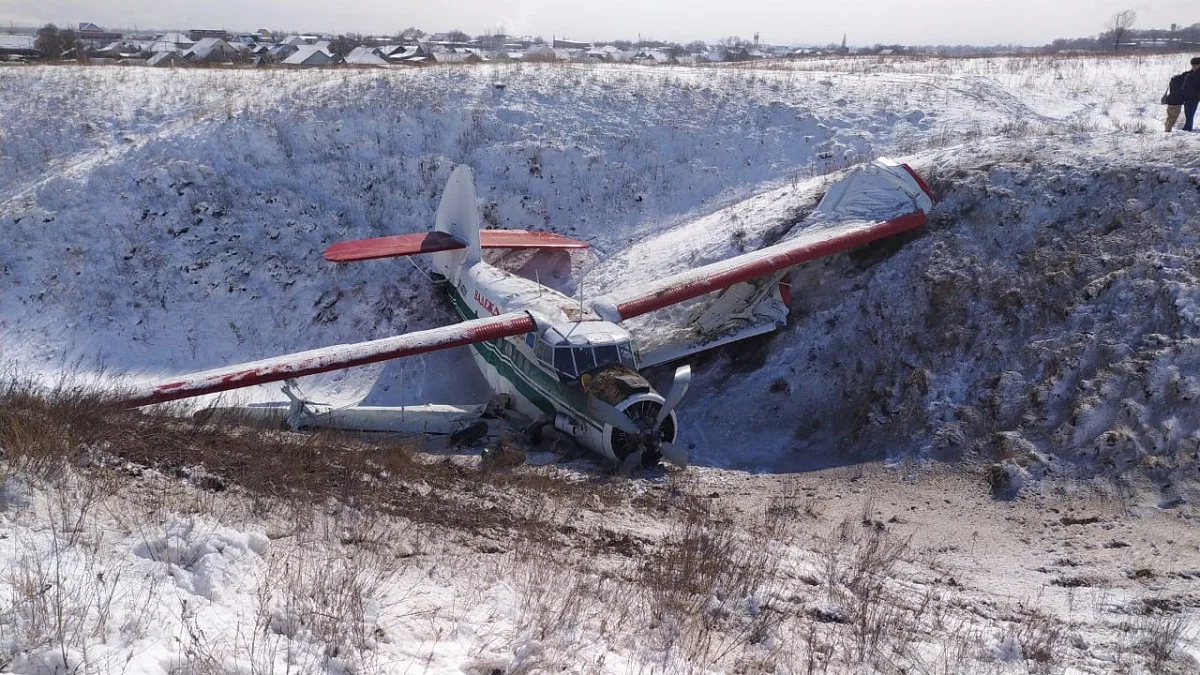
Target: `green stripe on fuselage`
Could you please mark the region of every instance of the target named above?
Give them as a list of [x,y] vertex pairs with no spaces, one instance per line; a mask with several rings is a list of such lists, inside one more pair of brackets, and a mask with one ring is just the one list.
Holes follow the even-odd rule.
[[[485,362],[497,370],[500,376],[513,384],[517,391],[534,405],[546,413],[566,412],[576,419],[598,429],[603,429],[601,425],[592,420],[586,411],[586,397],[534,363],[519,349],[514,349],[514,356],[506,355],[503,350],[504,339],[476,343],[472,346]],[[448,296],[455,311],[463,321],[480,318],[471,309],[466,299],[452,283],[447,281],[445,287]]]

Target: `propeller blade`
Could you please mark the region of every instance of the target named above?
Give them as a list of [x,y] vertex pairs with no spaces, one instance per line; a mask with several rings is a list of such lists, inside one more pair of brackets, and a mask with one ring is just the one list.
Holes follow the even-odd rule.
[[656,428],[662,424],[682,399],[689,387],[692,373],[690,366],[685,364],[676,370],[673,381],[660,411],[656,419]]
[[680,468],[686,468],[689,464],[689,458],[687,452],[681,448],[670,443],[662,442],[659,447],[659,451],[663,457]]
[[590,412],[600,421],[619,429],[627,434],[638,435],[642,433],[629,417],[614,407],[589,394],[588,400]]

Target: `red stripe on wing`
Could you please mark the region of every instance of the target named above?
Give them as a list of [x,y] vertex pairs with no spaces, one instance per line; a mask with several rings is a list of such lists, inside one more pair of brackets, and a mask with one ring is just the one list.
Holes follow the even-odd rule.
[[907,164],[902,164],[901,167],[913,178],[924,193],[932,200],[935,200],[934,195],[928,183],[913,169]]
[[361,261],[451,250],[465,248],[465,244],[450,234],[438,231],[431,232],[389,236],[385,237],[339,242],[328,247],[324,253],[324,258],[329,261],[339,263]]
[[305,376],[512,336],[521,335],[535,330],[535,321],[526,313],[510,313],[502,315],[469,321],[449,326],[366,342],[328,347],[189,375],[163,383],[148,385],[136,390],[122,402],[129,408],[171,401]]
[[560,235],[546,232],[534,232],[522,230],[480,230],[480,240],[482,248],[526,249],[577,249],[588,248],[589,244]]
[[[407,234],[335,243],[326,249],[323,257],[330,262],[343,263],[438,252],[465,248],[466,244],[451,235],[440,231],[425,233]],[[481,230],[480,235],[481,247],[487,249],[497,248],[514,249],[579,249],[588,247],[587,243],[552,233],[517,230]]]
[[621,320],[628,319],[785,269],[818,258],[839,252],[922,226],[927,220],[925,213],[918,211],[887,221],[867,224],[859,223],[822,229],[770,247],[711,265],[663,280],[651,292],[616,303],[616,308]]

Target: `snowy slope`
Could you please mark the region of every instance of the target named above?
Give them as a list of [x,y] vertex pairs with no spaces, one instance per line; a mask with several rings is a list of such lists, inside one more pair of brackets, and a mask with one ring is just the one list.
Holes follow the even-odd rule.
[[[547,491],[434,486],[396,476],[365,476],[439,503],[461,500],[469,527],[431,523],[413,512],[383,515],[331,502],[309,510],[232,490],[217,494],[133,465],[108,464],[121,478],[98,484],[68,469],[47,484],[0,467],[0,672],[249,673],[785,672],[1076,673],[1194,672],[1200,662],[1200,541],[1196,537],[1200,300],[1197,138],[1157,131],[1158,93],[1178,58],[1118,59],[839,60],[718,69],[530,66],[383,72],[162,71],[71,67],[0,68],[0,360],[50,376],[67,370],[174,373],[440,325],[450,318],[418,271],[402,260],[333,268],[319,254],[335,240],[427,229],[443,182],[456,161],[476,169],[485,218],[500,226],[544,228],[594,242],[595,250],[557,267],[556,287],[597,293],[760,246],[803,222],[833,170],[882,153],[905,158],[930,179],[940,199],[928,228],[911,238],[808,265],[795,274],[791,325],[774,336],[696,359],[693,387],[678,412],[698,466],[681,474]],[[480,392],[461,351],[364,369],[305,381],[320,398],[460,402]],[[979,477],[922,458],[995,463],[1007,478],[992,497]],[[578,462],[526,469],[578,481]],[[78,460],[92,469],[113,459],[91,447]],[[639,320],[639,331],[660,331],[671,314]],[[679,597],[673,580],[711,584]]]
[[[883,248],[808,266],[793,277],[793,323],[765,347],[762,362],[744,366],[718,359],[696,378],[707,406],[691,408],[711,447],[739,448],[730,465],[778,468],[790,449],[797,469],[837,457],[926,456],[1036,459],[1037,470],[1118,473],[1139,464],[1162,471],[1164,488],[1174,489],[1166,475],[1195,477],[1200,439],[1190,410],[1199,371],[1193,351],[1198,329],[1195,310],[1200,291],[1195,257],[1198,229],[1195,169],[1180,167],[1191,151],[1163,141],[1142,148],[1124,142],[1119,158],[1101,148],[1025,142],[953,149],[924,157],[916,164],[931,177],[942,198],[925,233],[896,251]],[[786,211],[772,217],[739,219],[742,226],[762,231],[786,221]]]
[[[797,220],[820,194],[824,173],[873,155],[907,153],[939,180],[946,197],[928,234],[879,264],[845,257],[812,266],[797,275],[800,302],[789,330],[771,342],[766,366],[752,370],[716,358],[681,411],[701,463],[750,468],[784,468],[835,452],[861,457],[940,452],[961,407],[977,407],[985,383],[1003,374],[1021,339],[1046,339],[1063,325],[1051,314],[1034,318],[1021,335],[990,329],[1009,346],[994,354],[963,360],[984,334],[977,330],[950,345],[939,341],[946,322],[970,315],[985,323],[997,317],[990,288],[964,293],[953,284],[961,246],[982,246],[1003,214],[1014,234],[974,257],[999,276],[999,259],[1036,253],[1042,219],[1071,219],[1086,207],[1106,219],[1126,208],[1126,199],[1098,185],[1037,209],[1004,210],[1001,200],[1044,200],[1042,181],[1088,182],[1095,164],[1163,162],[1169,178],[1144,187],[1165,246],[1187,247],[1188,202],[1169,213],[1162,206],[1192,174],[1177,167],[1179,138],[1144,133],[1160,81],[1177,68],[1174,58],[886,61],[849,59],[773,68],[700,69],[605,66],[522,66],[378,72],[176,71],[89,68],[1,69],[0,195],[7,245],[0,252],[0,273],[8,291],[0,297],[1,358],[42,371],[101,365],[111,372],[173,373],[440,325],[451,319],[419,272],[404,260],[336,267],[319,260],[320,251],[334,240],[427,229],[443,181],[456,161],[476,170],[485,220],[500,226],[545,228],[588,240],[596,246],[555,284],[594,293],[756,246]],[[380,367],[314,378],[306,386],[323,397],[348,401],[373,390],[371,402],[471,402],[484,394],[473,372],[451,381],[442,373],[466,370],[462,353],[430,356]],[[991,162],[1025,161],[1036,164],[1020,186],[992,185]],[[1097,224],[1090,218],[1055,234],[1068,249]],[[957,214],[963,202],[981,202],[991,217],[974,222]],[[979,428],[950,445],[969,446],[987,435]],[[723,391],[750,397],[734,404],[711,398]],[[1186,313],[1191,281],[1175,280]],[[890,349],[903,335],[922,348]],[[1019,383],[1040,378],[1026,364]],[[787,380],[787,393],[769,391],[778,379]],[[270,388],[250,396],[279,398]]]
[[[334,268],[318,260],[320,250],[335,239],[428,229],[441,185],[456,161],[476,168],[487,223],[551,229],[590,239],[601,257],[620,250],[640,234],[755,189],[762,182],[822,171],[871,154],[876,134],[895,139],[928,132],[928,122],[894,123],[883,90],[864,89],[864,104],[880,110],[873,132],[840,121],[842,108],[821,88],[795,88],[792,74],[525,66],[509,68],[439,69],[381,74],[50,69],[7,69],[3,76],[3,203],[9,242],[0,264],[12,288],[0,307],[0,329],[14,336],[6,348],[38,364],[101,360],[114,370],[180,371],[340,341],[375,337],[439,323],[449,315],[409,316],[408,307],[431,305],[427,287],[406,261]],[[24,113],[29,107],[59,111],[47,125]]]

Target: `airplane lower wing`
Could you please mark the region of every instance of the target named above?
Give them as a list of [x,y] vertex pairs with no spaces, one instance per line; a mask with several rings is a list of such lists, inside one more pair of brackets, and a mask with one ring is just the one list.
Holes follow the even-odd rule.
[[371,406],[336,406],[302,401],[297,403],[270,403],[223,409],[217,408],[216,412],[231,412],[236,418],[253,420],[272,425],[284,424],[293,429],[334,429],[364,432],[449,435],[460,431],[479,420],[488,409],[488,404],[462,405],[431,404],[393,407]]
[[138,386],[121,398],[127,407],[137,407],[290,379],[444,349],[525,334],[536,330],[535,320],[527,313],[515,312],[367,342],[332,346],[183,376],[163,382]]

